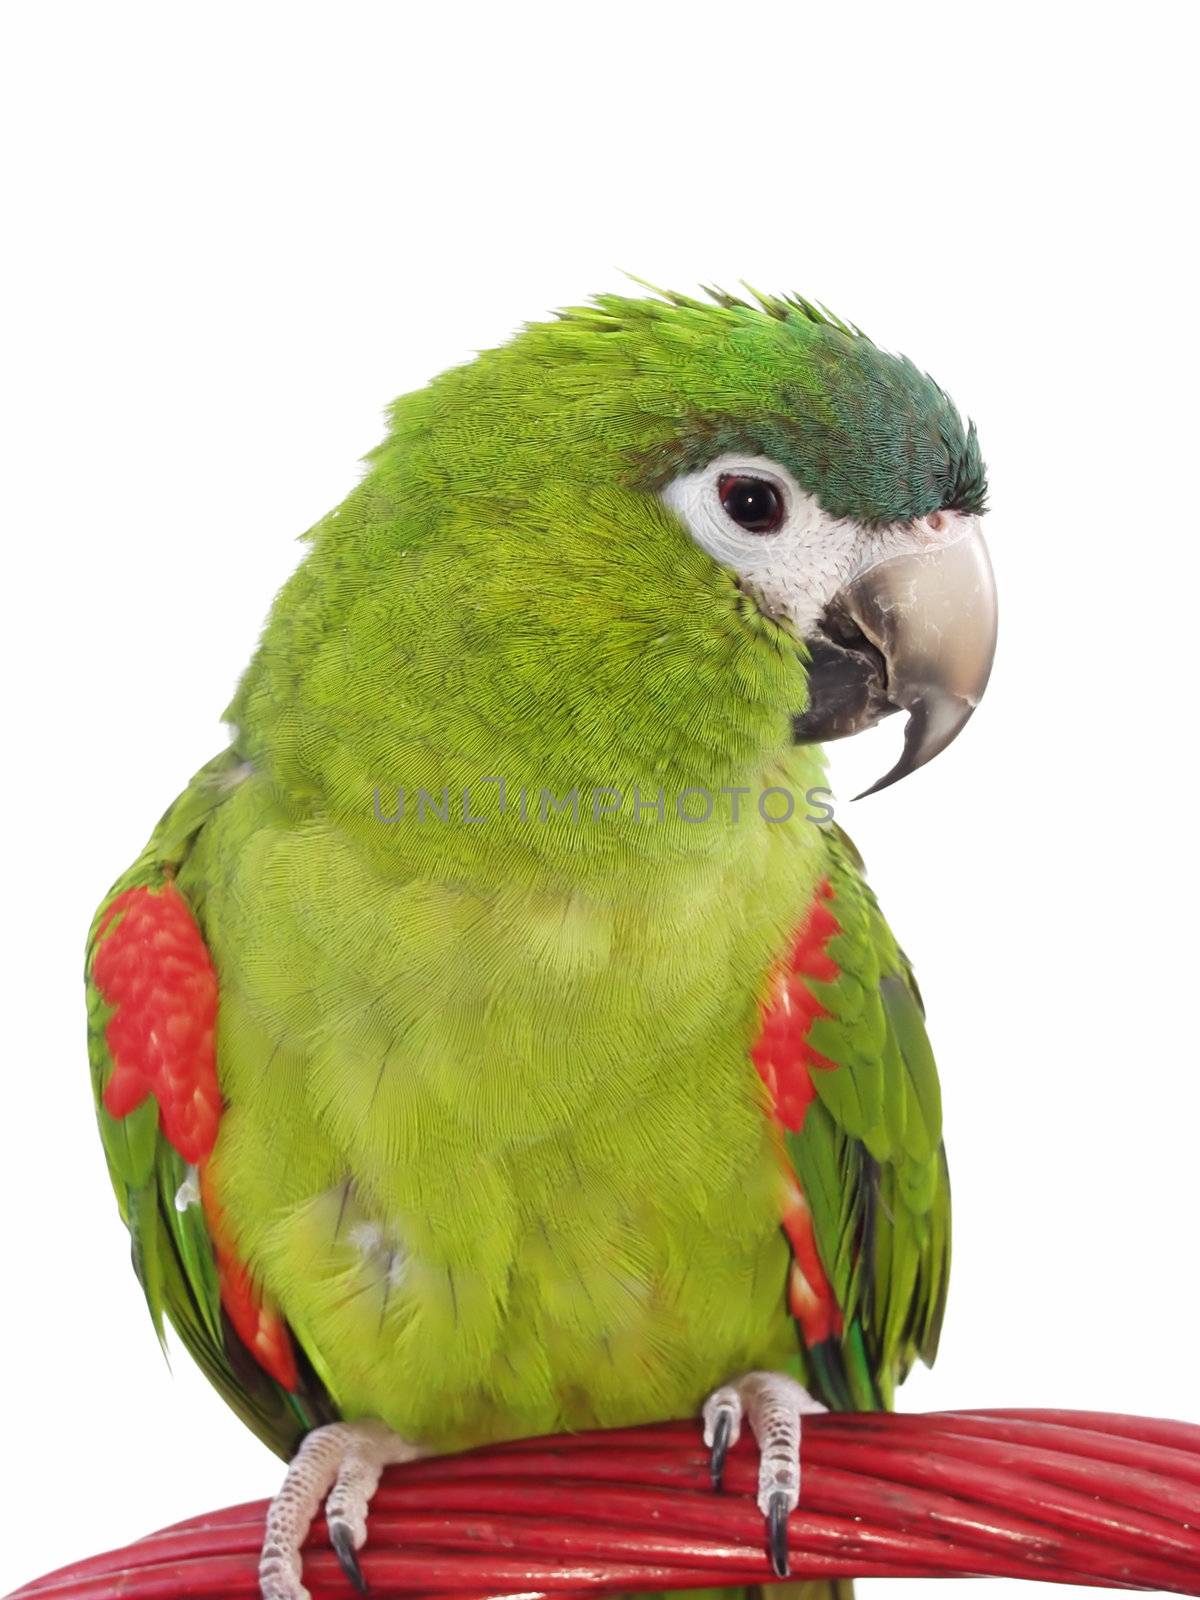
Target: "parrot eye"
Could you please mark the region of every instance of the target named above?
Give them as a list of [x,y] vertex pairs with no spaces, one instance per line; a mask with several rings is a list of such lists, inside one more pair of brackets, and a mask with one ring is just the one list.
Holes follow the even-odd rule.
[[812,503],[785,466],[767,457],[728,453],[672,480],[660,491],[663,502],[680,518],[692,539],[718,563],[744,576],[754,571],[777,566],[811,522]]
[[785,510],[783,497],[776,485],[764,478],[742,474],[723,474],[718,481],[718,492],[721,506],[729,518],[747,532],[764,535],[778,531],[784,520]]

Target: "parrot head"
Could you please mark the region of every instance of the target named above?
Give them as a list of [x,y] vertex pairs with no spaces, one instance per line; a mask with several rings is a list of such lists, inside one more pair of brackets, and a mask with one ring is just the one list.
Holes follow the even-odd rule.
[[[876,792],[927,763],[958,735],[986,688],[996,642],[996,591],[980,525],[987,487],[974,424],[965,429],[952,403],[930,378],[802,299],[761,299],[757,310],[784,353],[788,336],[804,350],[791,377],[716,441],[716,456],[695,441],[691,459],[665,483],[661,493],[695,540],[735,575],[760,610],[802,639],[808,658],[806,707],[791,717],[795,742],[822,742],[864,730],[901,708],[909,714],[903,753],[895,765],[866,792]],[[751,309],[720,295],[728,310]]]
[[[497,762],[518,743],[527,752],[604,751],[617,769],[666,772],[685,743],[692,759],[673,768],[691,782],[707,757],[722,774],[789,744],[813,744],[851,734],[900,709],[908,716],[903,754],[876,789],[920,767],[955,739],[984,692],[996,638],[995,591],[980,528],[986,486],[977,438],[939,387],[911,363],[798,297],[745,300],[714,291],[711,298],[604,296],[523,331],[394,403],[390,430],[359,487],[314,532],[314,552],[281,601],[233,717],[253,720],[253,697],[276,709],[302,679],[320,681],[323,708],[342,707],[341,744],[386,726],[363,762],[377,771],[402,748],[467,748],[486,731]],[[366,676],[388,694],[365,703]],[[270,672],[273,630],[279,637],[279,670]],[[311,659],[298,677],[296,640]],[[304,620],[320,605],[322,626]]]

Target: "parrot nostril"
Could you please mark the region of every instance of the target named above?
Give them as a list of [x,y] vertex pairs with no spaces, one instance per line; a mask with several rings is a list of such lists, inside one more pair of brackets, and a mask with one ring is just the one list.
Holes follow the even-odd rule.
[[940,532],[944,526],[945,520],[942,511],[935,511],[927,517],[927,524],[930,530],[934,532]]

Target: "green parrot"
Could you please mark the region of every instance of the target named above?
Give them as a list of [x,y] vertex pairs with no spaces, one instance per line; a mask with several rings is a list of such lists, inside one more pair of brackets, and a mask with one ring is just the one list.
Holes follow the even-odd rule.
[[758,1441],[765,1544],[778,1575],[788,1573],[788,1513],[798,1504],[801,1417],[814,1409],[886,1407],[912,1361],[934,1358],[947,1286],[950,1216],[937,1079],[914,978],[828,805],[821,743],[905,711],[904,754],[877,788],[922,765],[955,738],[984,691],[995,640],[995,592],[979,527],[986,487],[977,438],[932,379],[802,298],[647,292],[572,307],[397,401],[360,484],[308,536],[307,556],[280,593],[229,711],[231,745],[194,777],[96,913],[87,953],[90,1056],[99,1127],[136,1269],[161,1338],[165,1318],[232,1408],[291,1466],[268,1516],[259,1574],[264,1600],[304,1600],[299,1546],[322,1503],[342,1566],[359,1584],[368,1505],[385,1464],[520,1436],[702,1415],[715,1477],[744,1424]]

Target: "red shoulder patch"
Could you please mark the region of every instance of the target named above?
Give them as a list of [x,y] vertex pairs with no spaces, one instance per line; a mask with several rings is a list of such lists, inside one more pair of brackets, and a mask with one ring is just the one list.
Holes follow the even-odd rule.
[[105,1110],[117,1120],[135,1110],[152,1094],[157,1104],[162,1134],[184,1161],[200,1170],[203,1211],[216,1258],[222,1303],[237,1334],[268,1374],[290,1391],[299,1381],[287,1325],[256,1289],[249,1273],[233,1253],[222,1213],[211,1192],[205,1166],[216,1142],[222,1102],[216,1069],[215,1037],[218,997],[217,976],[203,936],[183,895],[169,882],[158,889],[138,887],[123,891],[107,908],[100,924],[90,972],[112,1014],[104,1036],[114,1065],[101,1097]]
[[761,1010],[760,1032],[750,1054],[768,1093],[774,1120],[779,1130],[779,1156],[783,1186],[781,1220],[793,1253],[788,1286],[789,1306],[809,1347],[841,1333],[844,1320],[818,1253],[811,1211],[783,1143],[782,1129],[799,1132],[815,1093],[812,1070],[835,1070],[837,1065],[810,1047],[807,1036],[815,1019],[829,1014],[809,988],[809,981],[833,981],[839,970],[826,946],[841,929],[829,905],[834,893],[828,881],[821,882],[788,954],[772,972]]
[[828,941],[841,930],[828,904],[834,894],[828,881],[823,880],[785,958],[773,971],[761,1013],[760,1033],[750,1055],[770,1095],[775,1115],[788,1130],[799,1131],[815,1093],[811,1070],[834,1070],[837,1066],[811,1047],[807,1039],[814,1019],[829,1015],[810,989],[809,980],[832,981],[840,970],[827,951]]
[[197,1166],[211,1153],[222,1107],[215,1066],[214,1034],[217,1008],[217,978],[203,937],[182,894],[169,882],[161,889],[133,888],[116,897],[106,910],[99,931],[91,975],[106,1003],[114,1009],[104,1035],[114,1066],[102,1097],[105,1108],[116,1119],[127,1115],[154,1094],[164,1137],[187,1163]]

